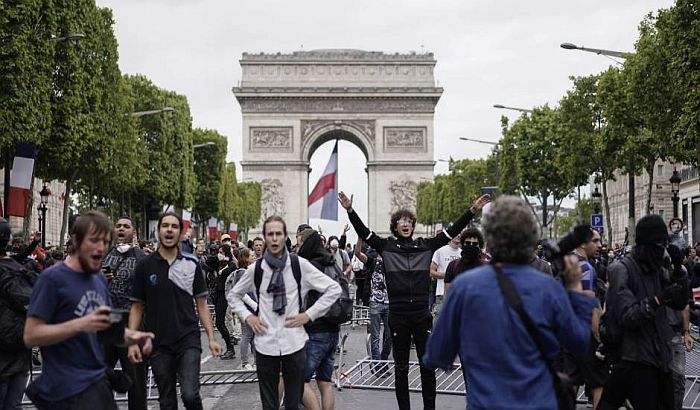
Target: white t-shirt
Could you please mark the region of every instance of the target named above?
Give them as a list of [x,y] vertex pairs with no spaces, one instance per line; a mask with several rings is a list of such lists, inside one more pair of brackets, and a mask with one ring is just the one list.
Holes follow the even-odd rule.
[[[461,257],[461,249],[458,247],[453,249],[449,244],[442,247],[436,251],[433,255],[432,260],[437,266],[437,272],[445,272],[450,262]],[[438,279],[436,289],[436,296],[444,295],[444,279]]]

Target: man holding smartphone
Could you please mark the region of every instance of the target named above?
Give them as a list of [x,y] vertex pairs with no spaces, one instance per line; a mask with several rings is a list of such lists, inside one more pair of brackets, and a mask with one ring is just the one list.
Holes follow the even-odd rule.
[[[41,274],[34,287],[29,304],[24,334],[24,342],[27,347],[40,347],[43,359],[42,373],[37,382],[27,389],[27,393],[39,409],[70,409],[74,410],[117,409],[111,386],[106,378],[103,349],[96,333],[110,328],[110,297],[106,281],[101,273],[102,259],[112,239],[112,225],[104,214],[92,211],[80,216],[71,230],[71,240],[74,245],[74,251],[69,260],[53,267]],[[153,334],[125,330],[124,339],[125,344],[144,344],[144,351],[150,351]]]
[[[146,257],[145,253],[137,247],[133,247],[134,231],[133,223],[130,217],[124,216],[117,220],[115,225],[116,243],[109,251],[103,261],[103,273],[108,282],[110,296],[113,308],[129,311],[131,305],[130,297],[133,288],[135,267],[139,261]],[[132,364],[128,357],[127,348],[109,343],[105,343],[105,364],[110,368],[114,368],[118,360],[123,371],[133,381],[128,392],[128,410],[145,410],[147,406],[146,369],[143,363]]]

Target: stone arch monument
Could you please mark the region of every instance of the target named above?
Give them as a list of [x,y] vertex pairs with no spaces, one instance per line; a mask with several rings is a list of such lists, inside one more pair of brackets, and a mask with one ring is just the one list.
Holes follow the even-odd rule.
[[352,142],[360,148],[367,160],[365,172],[368,179],[368,226],[387,234],[389,215],[398,208],[415,208],[416,187],[420,181],[433,179],[433,123],[435,107],[443,91],[436,86],[433,72],[436,62],[432,53],[389,54],[356,50],[316,50],[295,52],[291,54],[243,54],[241,59],[242,77],[238,87],[232,89],[241,107],[243,151],[242,170],[245,177],[260,182],[262,187],[262,217],[278,214],[286,219],[289,229],[307,221],[307,208],[309,161],[315,150],[326,141],[338,138]]

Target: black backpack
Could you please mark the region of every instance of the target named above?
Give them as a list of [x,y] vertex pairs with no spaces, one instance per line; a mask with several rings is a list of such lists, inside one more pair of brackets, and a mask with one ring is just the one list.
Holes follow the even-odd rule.
[[27,313],[25,303],[27,303],[31,294],[33,285],[36,280],[36,275],[21,265],[14,263],[15,267],[0,266],[0,285],[3,289],[0,293],[0,333],[0,350],[7,352],[13,352],[25,349],[23,337]]
[[[349,285],[347,279],[338,270],[335,265],[325,267],[324,273],[338,283],[341,288],[341,295],[328,311],[323,317],[325,321],[336,324],[341,324],[351,320],[353,312],[353,302],[349,295]],[[299,313],[303,312],[305,308],[301,294],[301,274],[298,255],[290,253],[292,271],[297,285],[297,289],[300,306]],[[262,258],[256,261],[254,273],[254,284],[258,301],[260,301],[260,287],[262,280],[263,273],[262,266]]]
[[[615,306],[609,305],[606,300],[605,306],[605,310],[600,317],[599,330],[601,341],[605,347],[606,352],[614,357],[619,356],[623,338],[623,329],[616,319]],[[629,260],[626,258],[619,261],[629,273],[631,268],[628,266]]]

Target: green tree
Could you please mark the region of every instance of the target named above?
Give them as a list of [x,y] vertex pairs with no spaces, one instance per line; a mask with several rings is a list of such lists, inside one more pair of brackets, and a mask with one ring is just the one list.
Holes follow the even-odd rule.
[[72,44],[57,43],[49,40],[52,35],[59,33],[53,17],[56,12],[52,0],[34,0],[18,2],[0,2],[0,79],[0,149],[8,149],[17,142],[30,141],[40,144],[48,138],[51,126],[52,71],[55,49],[65,47],[71,47]]
[[[511,144],[508,139],[512,137],[515,148],[515,156],[518,163],[520,185],[519,190],[524,196],[535,197],[540,203],[542,207],[542,223],[543,233],[555,217],[561,203],[574,187],[566,167],[562,166],[556,159],[561,149],[571,149],[562,145],[562,133],[558,111],[546,106],[534,108],[532,114],[520,116],[506,132],[505,138],[508,142],[504,146]],[[554,205],[553,216],[549,216],[548,202],[551,197]]]
[[[198,184],[194,199],[194,204],[192,211],[198,221],[206,221],[210,218],[220,214],[220,218],[230,222],[232,218],[225,219],[221,214],[222,207],[220,201],[222,191],[225,187],[223,182],[224,172],[226,168],[227,139],[214,130],[193,129],[193,141],[195,145],[213,143],[213,145],[202,145],[194,150],[194,159],[197,173]],[[235,168],[234,170],[233,192],[235,196]]]
[[144,76],[124,76],[131,92],[135,111],[148,111],[171,107],[174,111],[139,117],[137,123],[146,148],[145,160],[146,168],[146,180],[143,188],[134,194],[141,209],[147,208],[148,204],[154,203],[172,205],[181,209],[186,209],[192,206],[197,183],[194,171],[193,137],[189,107],[186,97],[173,92],[159,88]]
[[247,239],[249,229],[259,223],[262,211],[261,204],[261,185],[257,182],[242,182],[237,184],[237,201],[234,216],[235,221],[238,223],[240,231],[245,234],[245,239]]
[[673,77],[669,71],[672,52],[656,28],[656,23],[665,18],[666,12],[661,10],[657,15],[649,14],[640,25],[640,36],[635,46],[636,53],[625,60],[624,74],[627,78],[625,84],[628,88],[628,109],[632,111],[630,115],[633,119],[631,126],[633,133],[629,143],[634,144],[636,157],[649,177],[645,210],[647,214],[650,212],[655,163],[660,159],[665,160],[675,156],[670,141],[674,126],[681,110],[682,102]]
[[218,219],[223,220],[227,227],[231,222],[235,222],[237,199],[237,190],[236,167],[234,163],[229,163],[225,165],[225,169],[221,178],[220,191],[217,199],[218,207]]
[[676,148],[675,153],[678,159],[696,166],[700,166],[700,69],[700,46],[700,23],[700,8],[696,0],[676,0],[675,5],[666,12],[662,12],[656,23],[656,27],[664,45],[671,54],[668,69],[681,100],[681,108],[673,128],[673,143]]
[[499,169],[499,179],[498,184],[502,192],[506,194],[513,195],[519,192],[520,184],[521,186],[519,164],[517,154],[517,148],[515,138],[515,133],[509,131],[508,117],[502,116],[501,118],[502,138],[500,142]]

